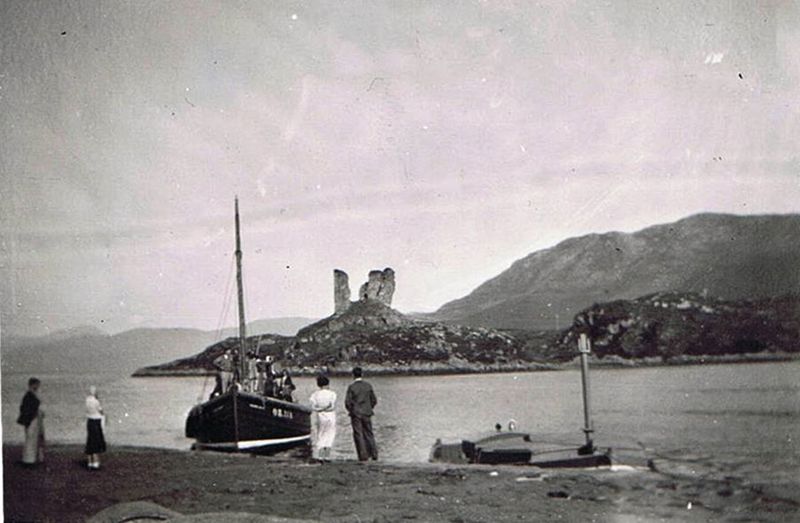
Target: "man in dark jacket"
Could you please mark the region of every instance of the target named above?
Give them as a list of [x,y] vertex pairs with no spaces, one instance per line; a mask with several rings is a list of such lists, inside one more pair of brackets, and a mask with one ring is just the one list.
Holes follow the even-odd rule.
[[38,392],[40,385],[40,380],[32,377],[28,382],[28,390],[22,400],[20,407],[20,411],[17,423],[23,426],[25,430],[25,443],[23,449],[22,464],[28,466],[32,466],[44,460],[44,435],[43,418],[44,414],[40,409],[40,401],[38,397]]
[[354,366],[353,371],[354,382],[347,388],[345,406],[350,416],[354,440],[359,461],[366,461],[370,459],[378,460],[378,452],[373,433],[371,418],[373,414],[373,409],[378,402],[371,385],[362,379],[362,369]]

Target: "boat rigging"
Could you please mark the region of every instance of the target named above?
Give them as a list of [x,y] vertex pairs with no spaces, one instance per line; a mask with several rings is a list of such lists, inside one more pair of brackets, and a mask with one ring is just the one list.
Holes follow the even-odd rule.
[[255,384],[248,371],[258,360],[260,346],[248,351],[243,289],[241,236],[238,198],[236,198],[234,211],[235,219],[235,249],[238,319],[239,324],[237,350],[234,354],[227,352],[220,358],[225,367],[220,367],[220,374],[231,373],[230,380],[218,379],[218,387],[210,399],[192,408],[187,417],[185,429],[186,437],[195,439],[194,448],[237,452],[272,453],[301,446],[308,446],[310,439],[310,408],[292,401],[290,395],[286,395],[274,386],[269,365],[264,369],[269,378],[263,385],[260,379]]

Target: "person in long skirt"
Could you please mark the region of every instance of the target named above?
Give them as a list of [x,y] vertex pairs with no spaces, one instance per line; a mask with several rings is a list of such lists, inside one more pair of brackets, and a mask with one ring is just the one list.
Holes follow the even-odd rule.
[[311,407],[315,415],[315,437],[313,443],[313,457],[322,462],[326,461],[330,459],[330,452],[333,445],[336,433],[336,422],[335,405],[337,397],[336,393],[329,389],[329,379],[325,376],[318,376],[316,382],[319,389],[310,396]]
[[23,426],[25,430],[25,444],[24,442],[22,461],[23,465],[31,467],[39,463],[44,461],[44,413],[40,408],[40,400],[38,396],[38,391],[41,383],[39,379],[31,377],[28,382],[28,390],[23,398],[20,407],[20,412],[17,423]]
[[96,386],[91,386],[89,395],[86,399],[87,431],[87,437],[85,449],[85,453],[87,456],[87,467],[91,470],[96,470],[100,468],[100,454],[106,452],[106,443],[104,438],[103,429],[104,413],[97,395]]

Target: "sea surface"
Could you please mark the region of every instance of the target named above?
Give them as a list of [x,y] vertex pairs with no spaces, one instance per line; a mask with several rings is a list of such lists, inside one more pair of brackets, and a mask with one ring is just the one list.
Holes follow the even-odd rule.
[[[645,451],[649,454],[686,463],[693,471],[719,477],[732,476],[755,482],[766,481],[800,485],[800,362],[593,370],[591,374],[592,410],[598,446]],[[536,439],[579,445],[583,439],[580,375],[577,371],[563,371],[445,376],[369,378],[379,398],[374,424],[382,459],[403,462],[426,462],[431,445],[438,438],[449,441],[492,430],[494,424],[515,420],[519,429],[532,433]],[[214,380],[202,378],[132,378],[111,372],[89,376],[77,373],[42,374],[41,396],[48,442],[80,443],[85,439],[84,400],[89,385],[96,384],[107,415],[106,436],[113,453],[113,444],[188,449],[192,442],[183,436],[184,420],[189,409],[210,392]],[[2,424],[4,442],[22,442],[22,430],[15,421],[28,376],[9,372],[2,375]],[[332,389],[339,395],[335,459],[354,459],[352,435],[342,403],[349,379],[332,378]],[[312,378],[297,378],[296,398],[304,402],[315,388]]]

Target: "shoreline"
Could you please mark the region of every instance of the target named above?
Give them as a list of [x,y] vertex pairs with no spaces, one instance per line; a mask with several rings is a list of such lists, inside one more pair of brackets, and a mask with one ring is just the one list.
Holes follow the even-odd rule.
[[[577,369],[581,366],[577,357],[572,361],[560,363],[526,362],[487,365],[469,364],[461,366],[440,363],[400,365],[391,366],[367,364],[361,365],[365,372],[372,376],[424,376],[459,375],[526,372],[545,372]],[[681,355],[665,361],[660,358],[649,358],[634,360],[625,359],[617,356],[607,356],[603,358],[590,357],[590,366],[594,368],[615,369],[687,366],[725,364],[766,363],[800,361],[800,353],[780,352],[753,353],[720,355]],[[214,376],[216,372],[203,369],[161,369],[144,367],[135,371],[130,377],[203,377]],[[317,376],[319,369],[286,367],[293,376]],[[330,376],[350,376],[350,367],[341,369],[328,369],[326,374]]]
[[213,520],[238,512],[321,521],[505,521],[561,519],[566,521],[664,519],[698,521],[732,518],[766,521],[788,520],[800,513],[800,503],[795,492],[779,486],[752,485],[732,478],[712,479],[679,472],[639,469],[544,470],[533,467],[476,465],[416,464],[340,461],[315,466],[291,457],[271,457],[135,447],[111,447],[103,457],[101,471],[85,470],[82,445],[53,445],[47,448],[46,462],[30,470],[19,465],[20,446],[4,444],[4,516],[9,520],[40,521],[81,521],[120,502],[151,502],[182,514],[225,513]]

